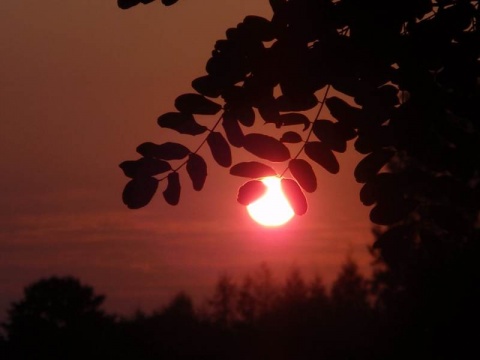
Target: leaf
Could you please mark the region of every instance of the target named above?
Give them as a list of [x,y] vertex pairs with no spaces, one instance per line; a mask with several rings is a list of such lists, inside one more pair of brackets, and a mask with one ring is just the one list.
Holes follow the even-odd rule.
[[364,121],[364,115],[361,109],[353,107],[343,100],[337,97],[333,97],[326,99],[325,103],[329,110],[332,116],[340,122],[344,123],[352,127],[356,127]]
[[237,117],[237,118],[242,125],[249,127],[253,126],[255,121],[255,113],[252,107],[243,107],[235,110]]
[[381,149],[371,153],[361,160],[356,167],[354,171],[354,175],[357,182],[362,183],[366,182],[373,178],[387,162],[391,159],[394,154],[392,150]]
[[370,220],[374,223],[380,225],[391,225],[395,223],[404,219],[412,208],[411,204],[406,201],[402,199],[391,199],[387,202],[379,202],[370,212]]
[[335,130],[339,137],[340,136],[343,140],[348,141],[354,139],[357,135],[357,134],[356,130],[352,127],[344,123],[336,122],[338,123],[334,123]]
[[150,158],[156,158],[166,160],[179,160],[185,158],[191,152],[188,148],[183,145],[177,143],[169,142],[164,143],[159,145],[149,142],[145,142],[137,147],[137,152],[145,157]]
[[160,127],[169,128],[178,132],[182,134],[197,135],[204,133],[207,129],[206,127],[197,123],[194,118],[193,115],[189,114],[174,112],[169,112],[162,115],[158,118],[158,124]]
[[224,85],[221,80],[215,77],[210,75],[206,75],[198,78],[192,81],[192,87],[199,93],[206,96],[211,97],[216,97],[220,96]]
[[259,113],[262,118],[263,118],[265,122],[279,124],[280,122],[279,118],[280,114],[274,99],[273,96],[266,99],[264,99],[258,108]]
[[179,0],[162,0],[162,4],[166,6],[170,6],[176,3]]
[[303,125],[303,129],[304,131],[308,129],[310,125],[310,121],[307,116],[304,115],[299,113],[287,113],[289,114],[284,114],[279,116],[279,120],[280,120],[282,126],[299,125]]
[[186,167],[187,172],[192,182],[194,190],[198,191],[202,190],[207,176],[207,165],[204,159],[200,155],[193,153],[191,153],[187,162]]
[[290,111],[304,111],[309,110],[313,108],[318,104],[318,100],[314,94],[303,94],[295,97],[284,95],[279,96],[276,100],[279,111],[285,112]]
[[374,204],[375,202],[387,199],[388,201],[397,202],[401,201],[402,197],[402,182],[397,174],[383,172],[375,175],[365,183],[360,192],[360,198],[363,204],[368,206]]
[[230,172],[231,175],[250,178],[260,178],[277,175],[275,170],[269,166],[259,162],[254,161],[250,162],[242,162],[235,165],[231,167]]
[[222,122],[222,126],[225,132],[227,138],[229,142],[232,146],[239,147],[243,146],[244,135],[242,130],[238,122],[229,112],[225,112],[223,118]]
[[222,107],[218,104],[206,98],[202,95],[191,93],[178,96],[175,101],[175,106],[177,110],[183,113],[193,114],[210,115],[214,115],[220,111]]
[[366,206],[368,206],[372,205],[376,202],[375,185],[373,181],[369,182],[366,182],[362,187],[360,191],[360,199],[362,203]]
[[305,214],[308,208],[307,200],[300,187],[295,180],[283,178],[281,182],[282,189],[291,206],[296,215],[301,215]]
[[274,32],[275,34],[275,29],[270,21],[262,17],[249,15],[244,19],[243,23],[248,30],[249,34],[252,34],[252,36],[256,36],[259,40],[269,42],[267,41],[272,41],[275,37]]
[[207,142],[210,148],[212,154],[216,162],[221,166],[226,167],[230,167],[232,163],[232,157],[230,147],[225,139],[221,133],[212,131],[207,138]]
[[267,135],[261,134],[252,133],[245,136],[243,145],[246,150],[255,155],[261,158],[266,159],[273,162],[280,162],[288,160],[290,157],[290,153],[287,147],[283,143],[276,139]]
[[140,3],[140,0],[117,0],[117,4],[119,8],[125,10],[137,5]]
[[143,158],[133,161],[126,161],[122,162],[119,166],[123,171],[126,176],[131,178],[144,177],[148,177],[152,176],[171,170],[171,167],[169,163],[161,160],[149,158]]
[[335,174],[339,172],[339,164],[335,156],[331,150],[330,150],[326,144],[319,142],[307,142],[305,146],[305,152],[307,156],[319,164],[332,174]]
[[263,182],[259,180],[251,180],[242,185],[239,189],[237,197],[237,201],[241,204],[246,206],[257,200],[266,193],[267,188]]
[[280,139],[281,142],[288,143],[298,143],[303,141],[302,137],[298,133],[290,131],[286,132],[285,132]]
[[295,179],[304,190],[308,192],[314,192],[317,188],[317,180],[314,172],[310,164],[306,161],[302,159],[292,159],[289,163],[289,169]]
[[181,189],[179,178],[179,174],[176,172],[171,172],[168,176],[167,180],[168,182],[167,187],[163,192],[164,199],[165,199],[168,204],[173,205],[177,205],[179,202],[180,197]]
[[339,130],[334,123],[328,120],[316,120],[313,124],[312,130],[316,137],[334,151],[341,152],[345,152],[347,147],[346,140],[342,137],[338,131]]
[[140,178],[136,178],[128,182],[125,187],[122,195],[122,199],[124,203],[128,208],[133,209],[137,209],[146,206],[150,202],[158,187],[159,181],[152,177],[142,177]]

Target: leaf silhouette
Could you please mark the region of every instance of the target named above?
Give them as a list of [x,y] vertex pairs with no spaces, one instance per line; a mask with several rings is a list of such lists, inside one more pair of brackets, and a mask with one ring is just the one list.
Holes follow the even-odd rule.
[[358,127],[364,120],[364,115],[361,109],[353,107],[343,100],[337,97],[331,97],[327,99],[325,103],[329,110],[332,116],[340,122],[344,123],[353,127]]
[[319,142],[307,142],[305,146],[305,152],[308,157],[319,164],[332,174],[335,174],[339,172],[339,164],[335,156],[326,144]]
[[250,178],[260,178],[277,175],[275,170],[269,166],[259,162],[254,161],[250,162],[242,162],[235,165],[231,167],[230,172],[231,175]]
[[172,172],[168,175],[167,182],[168,180],[167,187],[163,192],[164,199],[165,199],[168,204],[173,205],[177,205],[179,202],[181,190],[179,175],[177,172]]
[[118,0],[117,3],[118,7],[121,9],[128,9],[139,4],[140,2],[140,0]]
[[253,126],[255,122],[255,113],[252,107],[243,107],[242,108],[236,109],[235,113],[239,122],[243,125],[249,127]]
[[207,142],[213,156],[216,162],[221,166],[226,167],[230,167],[232,163],[232,157],[230,147],[225,139],[221,133],[212,131],[207,138]]
[[[162,4],[166,6],[170,6],[176,3],[179,0],[162,0]],[[152,0],[146,0],[150,2],[150,1],[154,1]]]
[[143,177],[139,178],[136,178],[128,182],[125,187],[122,195],[122,199],[124,203],[128,208],[133,209],[137,209],[146,206],[150,202],[156,191],[158,187],[158,180],[152,177]]
[[262,17],[258,16],[249,15],[242,21],[249,34],[258,38],[258,40],[267,42],[273,40],[275,36],[274,33],[274,27],[270,21]]
[[280,114],[274,98],[273,99],[273,96],[266,99],[264,99],[258,108],[259,113],[262,118],[263,118],[265,122],[269,123],[273,123],[280,124],[280,119],[279,121]]
[[194,190],[199,191],[203,188],[207,175],[207,165],[204,159],[200,155],[193,153],[191,153],[187,162],[186,167],[187,172],[192,182]]
[[232,146],[239,147],[243,147],[244,134],[236,118],[234,118],[227,110],[224,114],[222,121],[222,126],[225,132],[227,138],[229,142]]
[[137,152],[145,157],[150,158],[154,158],[166,160],[179,160],[185,158],[191,152],[188,148],[183,145],[176,143],[171,142],[167,142],[162,144],[156,144],[149,142],[145,142],[137,147]]
[[175,112],[169,112],[162,115],[158,118],[158,124],[160,127],[169,128],[178,132],[182,134],[197,135],[204,133],[207,129],[206,127],[197,123],[194,118],[192,114],[188,114]]
[[266,193],[267,188],[263,182],[259,180],[251,180],[242,185],[239,189],[237,197],[237,201],[241,204],[246,206],[257,200]]
[[339,132],[340,128],[336,127],[334,123],[328,120],[316,120],[313,124],[312,130],[316,137],[334,151],[341,152],[345,152],[347,147],[346,141]]
[[302,159],[292,159],[289,163],[289,169],[295,179],[304,190],[308,192],[314,192],[317,188],[317,180],[314,172],[310,164],[306,161]]
[[392,199],[387,202],[379,202],[370,212],[370,220],[374,223],[381,225],[391,225],[405,218],[405,217],[409,212],[412,208],[412,204],[402,199]]
[[391,159],[394,154],[394,151],[385,149],[381,149],[371,153],[361,160],[356,167],[354,173],[355,178],[357,182],[362,183],[366,182],[373,178],[387,162]]
[[307,200],[300,187],[296,181],[292,179],[288,179],[284,178],[281,182],[282,189],[291,206],[296,215],[301,215],[305,214],[308,208]]
[[296,96],[296,97],[284,95],[279,96],[276,100],[279,111],[285,112],[290,111],[304,111],[309,110],[313,108],[318,104],[318,100],[314,94],[303,94],[300,96]]
[[191,93],[178,96],[175,101],[175,106],[177,110],[183,113],[195,114],[208,115],[213,115],[219,112],[222,107],[218,104],[206,98],[202,95]]
[[279,119],[282,125],[282,126],[299,125],[303,125],[303,129],[304,131],[308,129],[310,125],[310,121],[307,116],[304,115],[299,113],[287,113],[289,114],[284,114],[279,116]]
[[374,182],[370,181],[371,182],[366,182],[362,187],[360,191],[360,199],[362,203],[366,206],[368,206],[373,205],[376,201],[377,200],[375,192],[375,186]]
[[192,81],[192,87],[198,92],[203,95],[216,98],[221,94],[222,90],[225,86],[221,80],[215,77],[210,75],[206,75],[198,78]]
[[126,161],[122,162],[119,166],[123,171],[126,176],[131,178],[144,177],[148,177],[152,176],[171,170],[171,167],[169,163],[161,160],[150,158],[142,158],[137,160],[131,161]]
[[246,150],[255,155],[261,158],[266,159],[273,162],[280,162],[288,160],[290,157],[290,153],[287,147],[283,143],[276,139],[268,135],[252,133],[245,136],[243,145]]
[[290,131],[286,132],[285,132],[280,139],[281,142],[288,143],[298,143],[303,141],[302,137],[298,133]]

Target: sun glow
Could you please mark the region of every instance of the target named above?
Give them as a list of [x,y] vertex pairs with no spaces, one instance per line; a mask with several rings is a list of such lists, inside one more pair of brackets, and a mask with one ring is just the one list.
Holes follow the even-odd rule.
[[294,212],[290,204],[284,194],[281,187],[281,179],[277,177],[273,176],[262,179],[262,182],[266,185],[267,189],[266,193],[256,201],[247,206],[247,210],[250,216],[258,223],[265,226],[272,227],[279,226],[284,224],[291,220],[294,215]]

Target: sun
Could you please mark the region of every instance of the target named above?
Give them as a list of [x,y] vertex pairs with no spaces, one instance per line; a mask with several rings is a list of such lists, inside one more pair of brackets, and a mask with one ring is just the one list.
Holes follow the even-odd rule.
[[289,202],[282,191],[281,184],[281,179],[274,176],[262,178],[261,181],[266,185],[267,189],[266,193],[261,197],[247,206],[247,210],[250,216],[258,223],[264,226],[271,227],[281,226],[291,220],[294,215],[294,212]]

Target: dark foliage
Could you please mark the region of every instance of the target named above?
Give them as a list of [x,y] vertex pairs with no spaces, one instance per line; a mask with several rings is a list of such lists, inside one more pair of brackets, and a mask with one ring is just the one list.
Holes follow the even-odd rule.
[[[272,1],[273,18],[269,20],[256,16],[247,16],[237,27],[226,30],[226,39],[218,40],[205,68],[208,74],[193,81],[192,86],[199,94],[185,94],[178,97],[174,105],[180,112],[160,115],[159,125],[184,134],[200,135],[209,130],[208,141],[216,161],[227,168],[231,165],[228,142],[268,161],[298,164],[312,160],[330,173],[338,173],[339,166],[334,152],[344,152],[348,141],[355,140],[355,150],[368,156],[356,167],[355,178],[377,195],[365,203],[377,205],[372,209],[371,220],[377,224],[392,225],[422,211],[420,198],[437,182],[436,176],[423,176],[425,172],[458,179],[478,198],[477,182],[479,159],[478,111],[479,93],[478,87],[480,44],[477,26],[479,1],[456,0],[446,1],[417,0],[388,4],[376,1],[318,0]],[[392,157],[413,163],[422,174],[409,174],[408,180],[392,170],[397,186],[387,191],[375,177]],[[243,132],[260,119],[277,127],[299,127],[303,130],[310,129],[296,157],[291,157],[289,147],[304,140],[296,131],[289,131],[278,140],[267,134]],[[313,178],[310,168],[286,165],[285,170],[294,171],[293,177],[308,191],[314,191]],[[209,129],[195,121],[193,114],[216,114],[223,107],[222,119]],[[448,227],[462,215],[446,214],[443,205],[427,212],[435,211],[442,227]],[[317,116],[311,120],[301,112],[319,106]],[[327,109],[336,121],[318,119]],[[205,97],[221,97],[223,106]],[[137,1],[118,5],[124,8],[141,3]],[[227,142],[217,128],[220,123],[223,127]],[[331,95],[331,89],[341,93],[341,97]],[[140,200],[136,205],[148,203]]]
[[[355,1],[349,0],[270,0],[274,14],[271,20],[248,16],[237,27],[226,30],[226,39],[219,40],[206,67],[207,75],[193,81],[192,85],[201,95],[223,99],[223,128],[229,143],[265,160],[261,165],[243,165],[231,168],[231,174],[254,178],[263,176],[269,167],[268,161],[283,162],[294,178],[282,180],[298,215],[306,212],[306,199],[302,190],[314,192],[315,171],[340,172],[337,156],[346,150],[348,142],[352,141],[356,151],[365,155],[354,171],[355,180],[364,184],[360,193],[362,203],[371,207],[370,220],[380,226],[372,251],[378,261],[373,282],[379,315],[377,353],[382,358],[402,359],[414,356],[421,359],[466,358],[473,351],[478,330],[471,330],[480,320],[480,271],[476,263],[479,254],[480,172],[480,63],[479,2],[466,0]],[[250,125],[263,120],[266,134],[245,132]],[[279,140],[269,135],[269,126],[277,128],[288,127]],[[317,116],[309,119],[304,111],[318,106]],[[356,358],[346,349],[342,358]],[[245,121],[245,115],[252,109],[256,112]],[[333,120],[326,120],[328,110]],[[372,341],[364,338],[364,345]]]
[[239,282],[226,275],[220,277],[211,295],[201,310],[196,310],[190,297],[184,293],[179,293],[166,306],[150,314],[139,312],[129,318],[107,316],[98,309],[103,297],[95,295],[90,287],[82,285],[74,278],[52,278],[39,281],[26,288],[25,297],[22,301],[12,304],[6,329],[8,337],[6,342],[0,342],[0,351],[5,351],[6,359],[100,359],[104,358],[148,360],[153,359],[267,359],[271,358],[290,359],[310,359],[326,356],[330,359],[363,358],[367,352],[361,342],[373,334],[373,309],[369,306],[367,281],[358,273],[355,263],[347,262],[329,293],[318,276],[308,283],[298,269],[293,269],[282,283],[277,282],[267,265],[263,265]]
[[107,356],[110,340],[107,335],[112,330],[113,318],[105,314],[100,307],[104,300],[104,296],[96,295],[91,287],[81,284],[77,279],[70,277],[59,278],[54,277],[47,279],[41,280],[25,288],[23,300],[13,303],[8,313],[8,322],[3,325],[7,333],[7,349],[12,359],[74,359],[97,358]]

